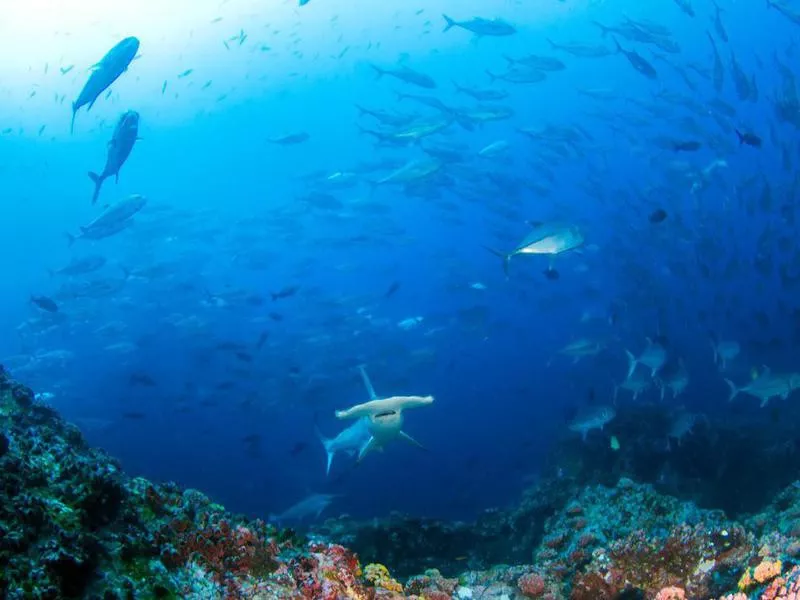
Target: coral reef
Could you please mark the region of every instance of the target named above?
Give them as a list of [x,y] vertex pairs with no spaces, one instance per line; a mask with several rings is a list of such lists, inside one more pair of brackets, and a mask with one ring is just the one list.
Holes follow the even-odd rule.
[[0,597],[14,600],[179,598],[211,600],[264,599],[311,600],[438,600],[611,599],[678,600],[708,598],[724,600],[800,600],[800,489],[793,483],[760,512],[735,523],[720,511],[699,509],[695,504],[659,493],[653,486],[619,478],[610,485],[581,486],[568,477],[545,479],[524,494],[518,506],[506,511],[489,511],[473,524],[411,519],[396,515],[369,525],[332,518],[309,538],[228,512],[199,492],[125,476],[111,457],[87,446],[78,430],[61,419],[53,410],[36,402],[31,391],[11,381],[0,368]]

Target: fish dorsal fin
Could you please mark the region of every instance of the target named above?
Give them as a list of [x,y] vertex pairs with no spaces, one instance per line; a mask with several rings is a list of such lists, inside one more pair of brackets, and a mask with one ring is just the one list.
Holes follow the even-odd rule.
[[374,389],[370,379],[365,369],[364,365],[359,365],[359,370],[361,374],[362,380],[367,390],[368,395],[370,400],[378,399]]
[[540,228],[546,224],[542,221],[534,220],[527,220],[526,222],[530,227],[535,229]]

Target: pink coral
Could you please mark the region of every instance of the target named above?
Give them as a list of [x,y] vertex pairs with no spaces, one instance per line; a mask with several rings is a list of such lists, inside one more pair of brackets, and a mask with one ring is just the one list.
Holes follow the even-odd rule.
[[660,590],[656,596],[655,600],[685,600],[686,598],[685,592],[682,588],[671,586],[670,587],[666,587]]

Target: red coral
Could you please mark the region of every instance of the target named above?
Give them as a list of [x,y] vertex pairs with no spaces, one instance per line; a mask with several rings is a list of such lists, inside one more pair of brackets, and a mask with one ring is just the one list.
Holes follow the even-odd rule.
[[570,600],[611,600],[617,596],[620,590],[608,582],[601,574],[592,572],[593,573],[578,574],[574,580],[570,595]]
[[584,510],[582,506],[576,502],[572,502],[566,509],[566,514],[570,516],[574,516],[583,514]]
[[563,546],[567,540],[567,536],[564,532],[557,534],[543,540],[543,543],[546,547],[556,549],[563,547]]
[[191,561],[197,562],[210,573],[215,582],[224,586],[232,594],[239,590],[239,580],[250,575],[258,577],[263,576],[275,570],[278,565],[276,558],[279,549],[274,541],[267,538],[267,527],[262,521],[255,521],[251,527],[233,526],[227,519],[206,516],[202,520],[208,523],[204,528],[194,529],[192,523],[184,519],[176,519],[169,526],[169,534],[162,537],[173,539],[172,546],[165,546],[162,552],[162,559],[168,568],[175,568],[186,564]]
[[543,578],[537,573],[528,573],[519,578],[517,584],[520,591],[523,595],[529,598],[538,598],[542,597],[545,591],[545,583]]

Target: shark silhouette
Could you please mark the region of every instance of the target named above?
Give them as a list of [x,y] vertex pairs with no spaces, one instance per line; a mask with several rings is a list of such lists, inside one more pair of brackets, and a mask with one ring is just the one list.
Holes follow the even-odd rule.
[[[402,430],[404,418],[403,413],[407,409],[430,405],[434,400],[433,396],[393,396],[379,399],[363,365],[359,369],[370,399],[368,402],[354,406],[348,409],[336,411],[336,417],[340,419],[359,419],[365,422],[369,437],[359,450],[358,457],[359,463],[370,451],[382,449],[387,443],[399,438],[424,449],[422,445]],[[357,423],[340,435],[355,427]]]

